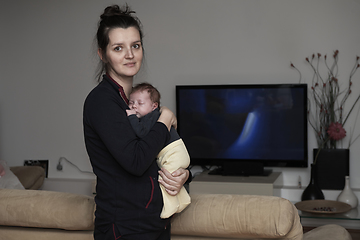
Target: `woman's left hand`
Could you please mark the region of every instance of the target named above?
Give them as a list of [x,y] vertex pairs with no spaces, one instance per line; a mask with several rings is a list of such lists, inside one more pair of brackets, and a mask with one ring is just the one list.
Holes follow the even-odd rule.
[[189,177],[189,171],[186,169],[180,168],[172,173],[172,174],[168,171],[166,169],[162,168],[159,172],[159,174],[162,178],[163,179],[159,179],[159,183],[163,185],[168,194],[172,196],[176,196],[180,191],[180,190]]

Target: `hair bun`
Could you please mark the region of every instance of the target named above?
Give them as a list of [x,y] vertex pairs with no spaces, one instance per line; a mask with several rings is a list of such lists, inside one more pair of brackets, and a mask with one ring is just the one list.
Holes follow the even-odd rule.
[[134,10],[133,12],[127,4],[123,7],[122,8],[117,5],[114,5],[106,7],[103,14],[99,17],[103,20],[109,17],[118,16],[129,16],[134,13],[136,12]]

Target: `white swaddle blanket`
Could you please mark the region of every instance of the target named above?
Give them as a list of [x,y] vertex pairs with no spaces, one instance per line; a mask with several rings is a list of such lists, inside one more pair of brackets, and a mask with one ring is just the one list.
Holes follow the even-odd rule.
[[[171,143],[161,150],[157,157],[157,163],[160,168],[164,168],[171,173],[180,168],[187,168],[190,163],[190,158],[182,139],[179,139]],[[184,209],[190,204],[191,200],[189,195],[183,186],[180,191],[176,196],[172,196],[167,193],[164,186],[160,185],[161,190],[162,192],[164,205],[161,214],[161,218],[167,218],[171,216],[175,213],[179,213]],[[158,177],[161,178],[161,176]]]

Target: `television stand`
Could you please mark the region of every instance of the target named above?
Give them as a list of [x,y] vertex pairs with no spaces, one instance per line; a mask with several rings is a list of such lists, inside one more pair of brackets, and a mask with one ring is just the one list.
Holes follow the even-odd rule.
[[210,175],[214,175],[231,176],[243,176],[247,177],[252,176],[269,176],[272,172],[272,170],[270,169],[262,169],[261,171],[255,172],[239,171],[235,172],[231,171],[227,171],[222,167],[218,167],[218,168],[211,170],[207,173]]
[[200,174],[194,177],[190,183],[189,188],[191,194],[237,194],[260,195],[264,195],[273,196],[273,187],[275,182],[281,174],[280,172],[273,172],[268,176],[233,176],[211,175],[210,176],[209,171],[205,171]]

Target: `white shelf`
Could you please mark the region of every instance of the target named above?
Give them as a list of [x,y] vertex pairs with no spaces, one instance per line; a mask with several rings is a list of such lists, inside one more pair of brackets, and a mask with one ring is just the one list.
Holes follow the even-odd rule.
[[277,180],[281,173],[277,172],[273,172],[268,176],[251,176],[247,177],[241,176],[232,176],[210,175],[209,176],[208,171],[204,171],[193,179],[189,186],[190,194],[237,194],[260,195],[266,195],[270,196],[274,195],[274,184],[276,180]]
[[95,189],[95,179],[79,179],[59,178],[45,178],[43,186],[40,188],[43,190],[51,191],[66,192],[78,194],[81,194],[89,196],[93,196],[93,193]]

